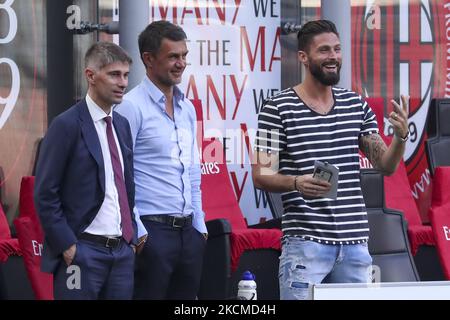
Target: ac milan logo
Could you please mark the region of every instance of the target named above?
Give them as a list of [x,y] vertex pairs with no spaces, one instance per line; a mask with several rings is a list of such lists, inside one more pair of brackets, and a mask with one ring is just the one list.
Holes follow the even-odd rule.
[[[365,10],[364,14],[358,14],[360,28],[356,35],[356,47],[354,52],[360,63],[356,76],[358,89],[370,96],[377,97],[385,97],[385,110],[387,114],[390,109],[390,99],[397,98],[402,94],[410,95],[409,116],[409,128],[412,135],[405,154],[405,159],[408,163],[415,157],[424,137],[426,116],[433,88],[432,78],[435,59],[434,41],[433,36],[436,32],[431,20],[432,14],[429,1],[415,2],[396,5],[379,7],[380,18],[380,28],[368,28],[367,23],[372,15],[377,13],[375,0],[369,9],[363,8],[356,8],[360,10]],[[392,128],[386,123],[385,134],[392,134]]]
[[[400,94],[410,95],[409,114],[409,128],[412,137],[407,144],[404,158],[407,166],[408,173],[414,194],[414,184],[428,178],[427,164],[424,147],[424,142],[426,138],[426,120],[430,102],[433,97],[443,96],[445,89],[445,75],[440,74],[445,62],[445,51],[442,45],[444,25],[442,18],[439,14],[442,10],[442,1],[423,0],[421,1],[392,1],[392,4],[386,4],[386,1],[366,1],[365,6],[353,7],[352,17],[357,20],[353,26],[354,44],[352,50],[353,59],[356,63],[352,66],[354,90],[371,97],[383,97],[385,102],[385,116],[392,110],[390,99],[399,100]],[[385,134],[390,136],[393,132],[389,122],[385,122]],[[421,193],[428,187],[427,182],[425,186],[418,185]],[[415,194],[417,200],[420,195]]]

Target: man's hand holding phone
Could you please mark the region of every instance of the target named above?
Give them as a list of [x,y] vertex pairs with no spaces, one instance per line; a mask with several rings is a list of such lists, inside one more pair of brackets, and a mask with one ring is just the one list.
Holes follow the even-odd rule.
[[300,192],[307,197],[319,198],[320,197],[336,199],[337,195],[337,189],[339,172],[339,168],[327,163],[328,162],[315,161],[314,166],[314,171],[312,175],[308,175],[296,176],[294,183],[294,188]]
[[321,197],[329,191],[331,187],[330,183],[324,180],[318,178],[314,178],[313,175],[304,175],[300,176],[295,176],[295,184],[296,190],[300,192],[303,195],[307,197],[316,198]]

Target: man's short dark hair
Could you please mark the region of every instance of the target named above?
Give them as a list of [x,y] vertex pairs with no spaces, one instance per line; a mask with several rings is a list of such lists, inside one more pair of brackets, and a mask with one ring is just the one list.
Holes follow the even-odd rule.
[[162,40],[166,38],[172,41],[179,41],[187,39],[186,35],[182,28],[169,22],[164,20],[155,21],[148,25],[140,34],[138,39],[139,49],[141,57],[144,52],[149,52],[154,54],[158,53],[161,46]]
[[314,37],[319,34],[326,33],[334,33],[338,38],[339,36],[336,27],[334,23],[328,20],[313,20],[315,21],[310,21],[304,24],[301,28],[297,35],[298,43],[298,50],[306,52]]
[[85,55],[85,67],[94,67],[98,69],[101,69],[107,65],[116,62],[122,62],[130,64],[132,63],[132,59],[123,48],[111,42],[97,42],[88,49]]

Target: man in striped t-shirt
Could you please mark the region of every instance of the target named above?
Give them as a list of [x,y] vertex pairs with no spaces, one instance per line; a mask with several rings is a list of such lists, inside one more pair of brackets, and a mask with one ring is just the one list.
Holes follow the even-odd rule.
[[[309,299],[312,284],[323,283],[369,282],[372,262],[367,245],[369,230],[366,210],[360,186],[358,149],[362,150],[374,167],[388,175],[394,172],[403,155],[408,134],[407,117],[407,98],[402,96],[403,108],[393,100],[394,110],[388,119],[394,127],[395,137],[388,148],[378,133],[375,116],[366,102],[353,92],[335,87],[338,82],[342,59],[339,37],[335,25],[326,19],[306,23],[298,33],[298,59],[305,67],[305,78],[303,82],[268,99],[259,115],[253,180],[256,187],[273,192],[281,192],[285,211],[282,219],[283,241],[279,273],[281,299]],[[337,199],[323,197],[331,188],[330,183],[312,177],[315,160],[325,161],[339,168]]]

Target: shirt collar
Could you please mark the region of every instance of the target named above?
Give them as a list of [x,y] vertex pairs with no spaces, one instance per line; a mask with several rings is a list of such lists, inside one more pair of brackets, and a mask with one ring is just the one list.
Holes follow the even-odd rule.
[[[165,101],[165,97],[162,91],[146,76],[144,80],[144,85],[145,87],[148,91],[150,96],[153,100],[153,101],[161,103]],[[175,97],[176,105],[182,106],[180,103],[180,101],[184,100],[184,95],[180,89],[179,90],[178,86],[174,86],[173,92]]]
[[107,116],[111,116],[111,119],[113,115],[112,108],[109,115],[104,112],[104,110],[99,107],[87,93],[86,98],[86,102],[88,109],[89,112],[94,122],[94,123],[99,121],[106,117]]

